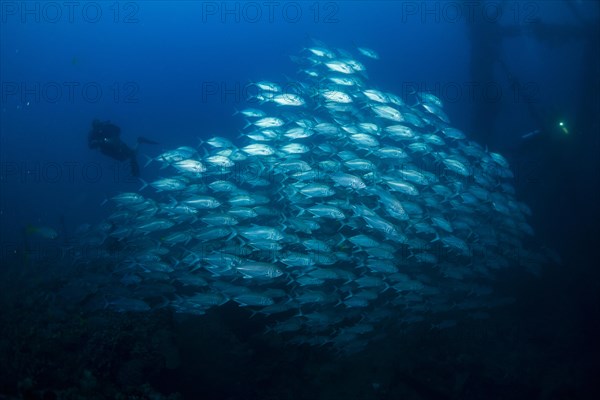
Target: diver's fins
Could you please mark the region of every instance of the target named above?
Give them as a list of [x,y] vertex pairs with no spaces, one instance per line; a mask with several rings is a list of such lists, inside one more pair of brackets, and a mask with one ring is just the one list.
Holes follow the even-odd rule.
[[159,143],[148,139],[143,137],[138,137],[137,139],[137,143],[140,144],[159,144]]
[[536,129],[521,136],[522,139],[526,140],[538,135],[539,133],[540,135],[541,131],[540,129]]

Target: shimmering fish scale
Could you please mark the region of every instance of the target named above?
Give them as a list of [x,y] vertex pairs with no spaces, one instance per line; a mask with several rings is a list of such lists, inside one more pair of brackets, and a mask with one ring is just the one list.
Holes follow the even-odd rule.
[[466,138],[468,134],[451,126],[441,99],[430,92],[395,94],[379,79],[376,88],[369,79],[365,68],[380,56],[365,46],[352,53],[316,41],[294,58],[300,69],[298,81],[278,82],[264,80],[252,83],[252,106],[236,111],[242,131],[238,141],[234,131],[200,140],[200,148],[182,146],[148,159],[162,164],[161,174],[143,183],[156,189],[113,195],[108,220],[81,230],[81,248],[95,247],[101,264],[106,262],[106,245],[120,248],[105,284],[90,295],[106,301],[113,311],[146,311],[167,306],[176,313],[200,315],[227,302],[267,315],[269,328],[291,343],[334,346],[349,351],[360,349],[379,336],[384,337],[386,325],[426,323],[438,329],[452,329],[456,321],[441,315],[450,311],[457,320],[461,311],[489,307],[499,301],[492,286],[498,270],[525,264],[534,267],[545,262],[545,256],[530,247],[528,237],[535,234],[527,219],[532,210],[517,200],[507,159]]

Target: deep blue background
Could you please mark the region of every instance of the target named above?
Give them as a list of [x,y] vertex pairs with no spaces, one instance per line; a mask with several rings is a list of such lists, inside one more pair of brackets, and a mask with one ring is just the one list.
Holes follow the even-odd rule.
[[[196,397],[241,391],[241,398],[249,398],[244,390],[266,376],[302,394],[330,382],[350,391],[372,376],[395,377],[400,393],[412,374],[419,393],[432,393],[440,378],[471,398],[536,398],[532,392],[546,398],[599,398],[569,395],[552,396],[567,387],[577,394],[595,386],[600,349],[600,274],[598,270],[600,182],[600,99],[597,1],[489,1],[470,10],[463,2],[364,2],[282,2],[273,4],[272,16],[266,2],[80,2],[71,18],[64,2],[0,2],[0,258],[2,311],[9,317],[1,327],[18,339],[1,347],[15,353],[26,371],[35,371],[35,366],[62,365],[64,352],[53,361],[50,350],[81,352],[97,344],[81,333],[81,317],[36,305],[59,292],[53,274],[70,281],[72,268],[60,275],[65,262],[51,263],[68,246],[78,225],[100,223],[112,210],[103,200],[118,193],[138,190],[142,183],[130,176],[127,166],[88,148],[87,137],[93,119],[111,120],[122,128],[122,139],[132,146],[140,135],[161,143],[140,148],[139,161],[179,146],[193,146],[215,135],[236,139],[245,121],[233,111],[244,108],[248,82],[270,80],[282,83],[297,76],[297,65],[288,57],[300,54],[313,38],[357,54],[356,46],[370,47],[380,53],[380,60],[360,59],[367,65],[370,86],[404,96],[414,88],[439,95],[452,124],[489,149],[506,155],[514,172],[518,198],[531,206],[536,245],[554,248],[562,258],[561,265],[545,265],[541,276],[501,280],[518,299],[514,307],[504,308],[478,330],[458,329],[444,336],[424,327],[423,336],[399,334],[348,366],[345,361],[333,369],[304,347],[297,351],[311,361],[297,367],[291,347],[277,347],[277,357],[265,357],[265,350],[242,351],[227,338],[234,329],[251,336],[263,328],[259,319],[240,319],[240,308],[221,309],[218,317],[229,322],[209,330],[184,323],[175,328],[189,362],[160,379],[163,391],[181,390]],[[542,126],[530,109],[534,108],[549,124],[559,114],[569,124],[569,135],[539,137],[531,142],[523,142],[520,136]],[[485,40],[495,51],[474,58],[468,21],[474,18],[481,32],[513,30],[513,37]],[[62,235],[55,241],[24,235],[26,225],[53,227]],[[503,61],[517,80],[531,90],[533,108],[517,93],[497,60]],[[55,251],[39,265],[27,262],[33,240]],[[147,181],[171,174],[154,163],[141,171]],[[491,110],[489,127],[483,129],[475,122],[483,109]],[[16,392],[18,382],[4,382],[21,371],[13,365],[1,382]],[[473,70],[493,65],[488,81],[479,81]],[[77,369],[67,364],[57,375],[74,372],[73,383],[83,388]],[[115,330],[128,329],[128,318],[114,318]],[[463,371],[472,372],[469,384],[460,389]],[[142,323],[153,343],[155,332]],[[104,354],[121,362],[121,353]],[[101,342],[97,352],[108,353]],[[548,28],[545,37],[534,34]],[[487,86],[498,92],[481,92]],[[503,4],[502,16],[494,13]]]
[[[79,3],[71,17],[64,3],[3,2],[0,45],[2,90],[1,103],[1,233],[3,242],[19,240],[21,229],[28,224],[58,227],[62,215],[70,232],[82,222],[98,223],[109,211],[99,206],[104,198],[119,192],[136,190],[141,184],[127,175],[127,167],[87,148],[86,136],[93,118],[109,119],[121,127],[123,140],[132,145],[139,134],[160,142],[160,146],[141,148],[140,160],[179,145],[196,145],[199,139],[216,135],[236,138],[245,121],[231,114],[244,105],[247,82],[265,79],[284,82],[287,76],[294,78],[297,66],[289,59],[314,39],[355,52],[356,45],[374,48],[382,59],[365,61],[373,87],[403,95],[412,87],[433,91],[447,103],[445,109],[453,124],[494,151],[509,152],[519,146],[519,137],[537,126],[524,105],[513,97],[506,75],[496,68],[492,84],[502,92],[492,99],[469,93],[471,58],[466,22],[469,10],[459,2],[433,2],[424,11],[422,2],[304,2],[276,3],[271,10],[264,3],[168,2]],[[573,115],[582,87],[582,44],[577,41],[555,45],[541,42],[526,33],[535,20],[577,26],[577,22],[562,1],[548,2],[506,3],[501,17],[494,14],[496,8],[473,7],[473,16],[486,23],[520,27],[524,33],[501,42],[499,55],[521,81],[535,86],[540,107],[553,106]],[[561,217],[543,203],[554,202],[534,186],[520,196],[530,202],[539,223],[548,222],[548,226],[534,226],[551,246],[562,246]],[[492,133],[475,132],[471,121],[476,103],[494,100],[499,111]],[[533,161],[537,165],[521,175],[516,171],[520,191],[546,167],[547,160]],[[595,4],[580,2],[576,7],[589,19],[597,17]],[[596,173],[583,168],[591,189],[595,188]],[[149,180],[161,174],[151,167],[141,172]],[[72,97],[68,86],[75,85]]]

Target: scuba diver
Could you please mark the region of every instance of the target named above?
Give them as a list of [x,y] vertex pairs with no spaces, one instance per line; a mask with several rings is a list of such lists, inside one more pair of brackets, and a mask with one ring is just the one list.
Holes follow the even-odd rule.
[[117,125],[113,124],[109,121],[100,121],[96,119],[92,122],[92,129],[88,135],[88,144],[91,149],[99,148],[102,153],[118,161],[130,160],[131,172],[134,177],[140,177],[140,170],[137,162],[136,155],[137,146],[142,143],[149,144],[158,144],[158,143],[139,136],[136,144],[133,149],[126,145],[120,138],[120,129]]
[[499,63],[507,77],[510,86],[514,93],[517,93],[527,108],[528,113],[535,125],[535,129],[521,135],[522,142],[519,146],[524,147],[539,146],[541,142],[547,144],[556,143],[562,138],[572,134],[564,114],[559,112],[555,107],[541,107],[536,99],[536,95],[526,88],[515,75],[511,73],[508,67],[502,60],[498,60]]

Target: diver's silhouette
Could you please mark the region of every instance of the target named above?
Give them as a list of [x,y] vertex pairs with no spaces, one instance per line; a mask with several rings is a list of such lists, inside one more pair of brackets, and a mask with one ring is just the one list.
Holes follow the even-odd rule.
[[88,138],[88,144],[91,149],[99,148],[102,153],[114,159],[121,161],[130,160],[131,172],[134,177],[140,177],[140,171],[136,156],[137,145],[141,143],[152,144],[158,144],[155,142],[139,136],[135,147],[131,148],[124,143],[120,138],[120,129],[117,125],[113,124],[109,121],[102,121],[95,119],[92,123],[92,129],[89,133]]
[[537,143],[541,141],[553,141],[559,136],[569,135],[569,128],[565,119],[565,115],[558,110],[557,107],[550,105],[545,105],[537,99],[537,94],[530,91],[523,85],[517,76],[512,73],[506,63],[501,58],[497,61],[506,75],[513,92],[518,93],[521,101],[525,104],[528,114],[535,124],[535,129],[521,135],[521,139],[525,142]]

